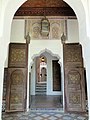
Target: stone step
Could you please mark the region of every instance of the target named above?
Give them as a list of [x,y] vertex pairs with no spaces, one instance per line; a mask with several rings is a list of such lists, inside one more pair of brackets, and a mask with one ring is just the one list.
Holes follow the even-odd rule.
[[40,87],[42,88],[39,87],[35,89],[37,90],[35,91],[46,91],[46,88]]
[[36,86],[35,94],[38,95],[46,95],[46,91],[47,85],[46,83],[37,83]]
[[46,95],[46,92],[35,92],[36,95]]
[[34,92],[46,92],[46,90],[37,90]]
[[36,86],[36,89],[46,89],[46,86]]
[[36,84],[36,86],[48,86],[45,84]]

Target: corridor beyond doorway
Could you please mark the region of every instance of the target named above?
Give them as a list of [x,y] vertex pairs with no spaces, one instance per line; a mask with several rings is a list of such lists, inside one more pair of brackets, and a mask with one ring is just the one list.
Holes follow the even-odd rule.
[[31,103],[30,110],[40,110],[38,111],[43,110],[60,110],[58,111],[63,110],[63,107],[62,96],[58,95],[34,95],[36,96],[31,96]]

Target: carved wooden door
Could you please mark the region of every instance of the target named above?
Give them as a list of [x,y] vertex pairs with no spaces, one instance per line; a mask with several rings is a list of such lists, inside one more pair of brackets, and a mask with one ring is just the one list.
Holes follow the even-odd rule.
[[24,68],[8,68],[8,73],[7,86],[7,90],[6,99],[7,97],[6,102],[6,112],[12,112],[19,111],[23,111],[25,110],[26,102],[26,82],[27,84],[26,80],[26,76],[27,74],[26,75],[27,70]]
[[85,112],[85,91],[84,76],[84,69],[82,68],[65,68],[65,97],[66,111],[82,112]]
[[84,70],[83,63],[82,52],[82,48],[80,44],[78,43],[71,43],[67,44],[64,44],[63,48],[64,46],[64,73],[65,77],[64,75],[65,84],[64,89],[65,87],[65,109],[66,111],[75,112],[83,112],[87,111],[85,109],[85,89]]
[[22,43],[10,43],[9,48],[9,52],[8,63],[8,67],[12,68],[13,67],[22,68],[26,68],[28,65],[28,44]]
[[3,89],[3,96],[2,107],[2,111],[5,112],[6,104],[6,91],[7,79],[7,73],[8,69],[6,68],[4,68],[4,76]]
[[6,112],[24,111],[25,111],[26,107],[26,101],[27,91],[26,93],[27,89],[26,91],[27,87],[26,88],[27,84],[27,79],[28,67],[27,69],[28,65],[28,45],[24,43],[10,43],[9,50],[8,66],[9,66],[7,74],[7,85],[6,100]]

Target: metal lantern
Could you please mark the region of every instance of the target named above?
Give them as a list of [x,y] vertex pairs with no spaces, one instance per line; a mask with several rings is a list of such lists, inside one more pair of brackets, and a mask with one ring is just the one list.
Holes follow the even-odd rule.
[[49,21],[46,17],[42,19],[41,22],[41,35],[47,37],[49,34],[50,29],[50,25]]

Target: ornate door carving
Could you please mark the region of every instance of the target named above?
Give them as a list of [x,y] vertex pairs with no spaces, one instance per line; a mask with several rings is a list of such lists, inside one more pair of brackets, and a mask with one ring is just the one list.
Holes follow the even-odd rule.
[[9,58],[8,63],[8,67],[17,67],[22,68],[20,67],[24,68],[27,67],[28,61],[28,45],[24,43],[10,43],[9,48],[9,56],[8,60]]
[[26,110],[25,109],[26,99],[26,74],[27,76],[26,71],[26,69],[24,68],[8,68],[8,74],[7,83],[7,87],[6,102],[6,112],[22,111]]
[[27,79],[28,67],[27,69],[28,65],[28,45],[24,43],[10,43],[9,50],[8,66],[9,66],[7,74],[7,85],[6,100],[6,112],[24,111],[26,108],[26,94],[27,96],[26,92],[27,94],[26,89]]
[[3,88],[3,96],[2,107],[2,111],[5,112],[6,104],[6,92],[7,80],[7,76],[8,68],[4,68],[4,75]]
[[84,69],[82,68],[65,68],[65,99],[66,107],[66,111],[72,111],[81,112],[85,112],[85,93],[84,78]]
[[68,43],[70,44],[65,44],[64,47],[64,73],[65,77],[64,75],[65,83],[65,109],[66,111],[75,112],[83,112],[87,111],[85,109],[85,89],[84,70],[83,63],[82,52],[82,48],[80,44],[78,43]]

